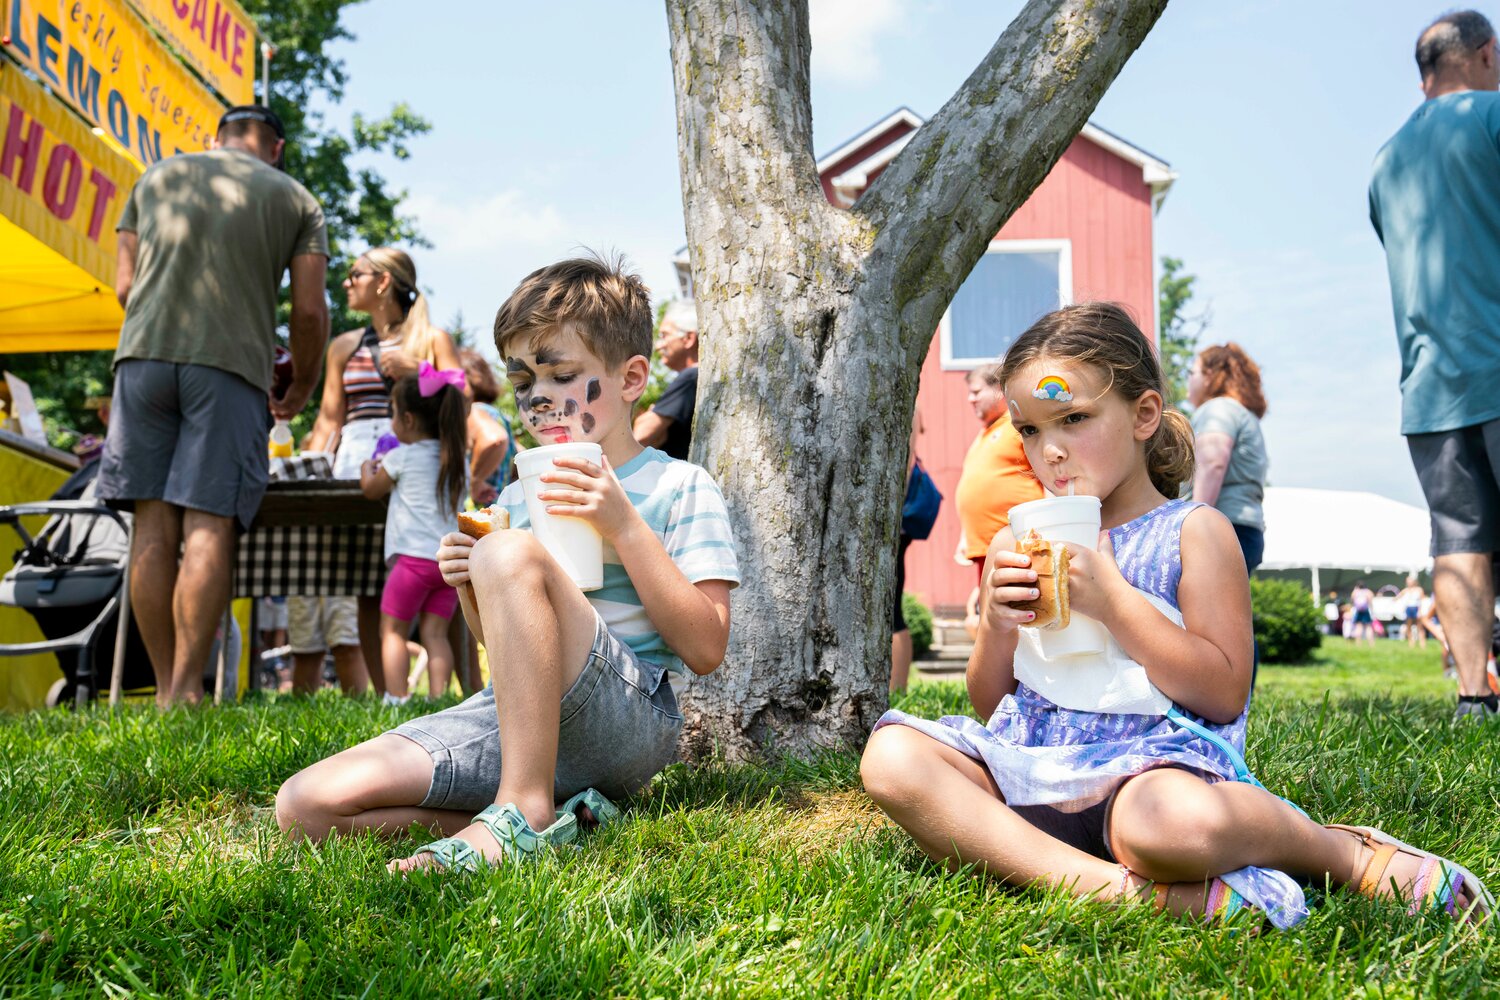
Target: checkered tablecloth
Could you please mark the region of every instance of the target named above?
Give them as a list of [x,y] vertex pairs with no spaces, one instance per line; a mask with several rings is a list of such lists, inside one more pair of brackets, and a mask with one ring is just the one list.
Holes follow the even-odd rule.
[[235,594],[239,597],[270,596],[380,596],[385,576],[383,553],[384,525],[367,525],[255,527],[240,538],[236,567]]

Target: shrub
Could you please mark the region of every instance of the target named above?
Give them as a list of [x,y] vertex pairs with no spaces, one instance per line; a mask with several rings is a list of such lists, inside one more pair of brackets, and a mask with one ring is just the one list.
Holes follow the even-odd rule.
[[919,657],[927,652],[931,647],[933,638],[933,617],[931,612],[919,598],[909,593],[903,593],[901,598],[903,613],[911,635],[914,655]]
[[1309,591],[1299,584],[1288,581],[1252,578],[1250,582],[1253,614],[1253,626],[1261,660],[1270,663],[1303,662],[1320,643],[1321,614],[1311,598]]

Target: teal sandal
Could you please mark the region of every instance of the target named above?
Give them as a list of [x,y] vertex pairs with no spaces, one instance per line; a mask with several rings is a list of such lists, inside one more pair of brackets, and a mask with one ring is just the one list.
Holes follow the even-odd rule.
[[560,820],[566,816],[573,817],[580,825],[581,830],[582,819],[579,815],[580,808],[587,807],[592,816],[595,828],[601,828],[614,822],[622,815],[620,809],[594,788],[588,788],[568,799],[559,810],[557,814]]
[[[474,817],[474,821],[483,824],[494,838],[508,861],[517,862],[537,855],[546,847],[559,847],[570,843],[577,837],[578,827],[576,815],[571,811],[559,814],[556,821],[540,833],[533,830],[515,805],[507,802],[504,806],[491,805]],[[492,865],[474,846],[456,837],[447,837],[419,848],[413,856],[429,854],[439,869],[464,873],[470,873]],[[599,799],[607,808],[614,809],[600,795]]]

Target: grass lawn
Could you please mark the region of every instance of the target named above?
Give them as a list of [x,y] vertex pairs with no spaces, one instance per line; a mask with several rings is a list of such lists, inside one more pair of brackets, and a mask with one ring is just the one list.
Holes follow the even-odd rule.
[[[356,839],[314,849],[287,844],[269,809],[278,783],[299,768],[417,713],[323,696],[164,716],[141,710],[0,717],[0,996],[140,995],[309,996],[1003,996],[1456,996],[1500,994],[1500,936],[1352,898],[1314,893],[1314,914],[1296,931],[1253,938],[1232,929],[1212,929],[945,873],[929,863],[861,795],[853,754],[769,767],[672,767],[633,805],[626,822],[588,838],[585,849],[529,866],[465,878],[390,878],[384,860],[419,843]],[[1263,780],[1322,819],[1367,822],[1463,861],[1493,886],[1500,883],[1500,726],[1449,727],[1453,685],[1441,679],[1435,648],[1415,656],[1393,643],[1360,649],[1329,643],[1311,665],[1264,668],[1250,730],[1250,762]],[[963,710],[960,683],[918,684],[902,704],[925,715]]]

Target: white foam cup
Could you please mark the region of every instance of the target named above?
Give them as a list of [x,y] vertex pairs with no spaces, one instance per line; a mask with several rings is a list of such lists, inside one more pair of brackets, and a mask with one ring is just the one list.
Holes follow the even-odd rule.
[[598,443],[573,442],[534,448],[520,452],[515,460],[533,535],[564,569],[582,591],[599,590],[603,585],[603,541],[598,532],[587,522],[574,517],[555,516],[547,512],[548,502],[538,499],[538,493],[550,489],[567,488],[551,483],[542,483],[539,477],[554,470],[556,458],[574,458],[602,464],[602,449]]
[[[1076,548],[1096,550],[1101,525],[1100,500],[1092,496],[1049,497],[1016,505],[1009,512],[1011,530],[1018,541],[1032,530],[1050,542],[1067,544]],[[1103,654],[1107,647],[1108,631],[1097,621],[1072,609],[1067,629],[1042,629],[1037,632],[1045,658]]]

